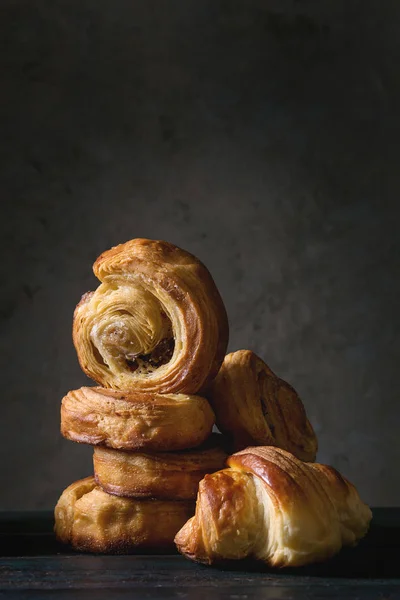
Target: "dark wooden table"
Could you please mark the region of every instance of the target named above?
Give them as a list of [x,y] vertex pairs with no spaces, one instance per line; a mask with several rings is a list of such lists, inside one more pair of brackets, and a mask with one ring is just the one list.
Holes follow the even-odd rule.
[[178,555],[163,555],[99,556],[74,553],[58,544],[52,533],[52,515],[48,513],[0,513],[0,598],[31,599],[79,599],[114,600],[124,599],[207,600],[285,600],[294,599],[305,600],[338,598],[342,600],[358,598],[389,600],[400,597],[400,509],[374,509],[374,520],[368,535],[357,548],[343,550],[337,557],[323,564],[305,568],[277,571],[249,564],[244,564],[218,569],[197,565]]

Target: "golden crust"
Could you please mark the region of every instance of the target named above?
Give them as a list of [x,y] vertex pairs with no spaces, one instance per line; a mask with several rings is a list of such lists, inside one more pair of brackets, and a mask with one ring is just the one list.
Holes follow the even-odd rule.
[[216,374],[223,360],[228,340],[228,323],[224,305],[210,273],[200,261],[188,253],[167,242],[135,239],[104,252],[94,263],[93,269],[101,284],[96,291],[84,295],[74,312],[73,339],[81,367],[86,374],[104,387],[127,391],[193,394],[204,388]]
[[123,452],[117,450],[100,447],[94,448],[94,472],[96,481],[106,492],[126,497],[154,497],[160,499],[196,499],[199,481],[207,474],[224,468],[227,455],[218,439],[224,437],[214,433],[207,442],[199,447],[190,451],[153,453]]
[[314,462],[317,450],[317,439],[310,423],[307,418],[304,407],[297,393],[288,383],[278,378],[258,356],[249,350],[241,350],[227,355],[217,376],[211,384],[207,394],[215,412],[217,425],[221,432],[232,438],[234,450],[240,450],[250,445],[273,445],[287,450],[302,460]]
[[103,445],[113,448],[126,450],[171,451],[195,447],[204,442],[210,435],[214,422],[214,414],[208,402],[203,397],[180,394],[165,394],[123,393],[96,387],[83,387],[78,390],[71,391],[63,398],[61,408],[61,434],[72,441],[96,445]]
[[174,536],[178,530],[194,512],[194,503],[190,501],[141,500],[122,498],[108,494],[98,487],[93,477],[89,477],[71,484],[62,494],[55,508],[55,535],[61,542],[72,545],[76,550],[98,553],[128,553],[137,550],[150,550],[157,552],[172,549]]
[[304,463],[290,453],[275,447],[257,447],[246,449],[229,457],[227,462],[230,468],[208,475],[200,482],[195,514],[176,535],[175,542],[180,552],[194,560],[206,563],[213,563],[229,559],[255,558],[275,567],[299,566],[324,560],[334,555],[344,546],[352,546],[366,534],[372,515],[367,505],[362,502],[354,486],[331,467],[315,463]]

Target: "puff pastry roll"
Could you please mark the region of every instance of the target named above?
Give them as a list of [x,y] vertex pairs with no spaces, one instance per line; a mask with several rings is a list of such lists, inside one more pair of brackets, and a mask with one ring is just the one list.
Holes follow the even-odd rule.
[[113,448],[127,450],[169,451],[180,450],[197,446],[204,442],[211,433],[215,418],[208,401],[201,397],[182,394],[165,394],[124,393],[97,387],[83,387],[77,390],[71,391],[63,398],[61,406],[61,434],[72,441],[96,445],[100,444]]
[[265,363],[254,352],[247,350],[241,350],[227,355],[217,376],[210,386],[207,395],[215,412],[217,425],[221,432],[231,437],[234,450],[240,450],[250,445],[273,445],[287,450],[300,459],[306,461],[315,461],[317,449],[317,439],[298,394],[289,384],[277,377]]
[[179,529],[194,512],[194,503],[190,501],[176,501],[142,500],[123,498],[107,494],[97,486],[93,476],[71,484],[62,494],[55,508],[55,533],[58,540],[71,545],[77,550],[99,553],[127,553],[137,550],[150,550],[157,552],[172,549],[174,536]]
[[354,545],[367,531],[372,514],[367,505],[362,502],[354,486],[331,467],[314,463],[304,463],[286,451],[273,447],[257,447],[246,449],[228,458],[229,468],[207,476],[200,482],[195,515],[178,533],[175,539],[176,544],[181,553],[194,560],[210,564],[222,560],[252,558],[260,560],[273,567],[299,566],[327,559],[339,551],[342,546]]
[[126,497],[154,497],[160,499],[196,499],[199,481],[208,473],[212,473],[224,468],[227,455],[218,439],[224,437],[214,433],[209,440],[201,446],[190,451],[153,453],[124,452],[98,446],[94,450],[94,472],[96,481],[106,492]]
[[94,273],[101,283],[95,292],[89,292],[83,296],[74,313],[73,338],[80,364],[84,372],[102,386],[125,391],[135,391],[194,394],[203,388],[216,374],[223,360],[228,342],[228,323],[224,305],[210,273],[200,261],[188,253],[167,242],[135,239],[103,253],[93,265]]

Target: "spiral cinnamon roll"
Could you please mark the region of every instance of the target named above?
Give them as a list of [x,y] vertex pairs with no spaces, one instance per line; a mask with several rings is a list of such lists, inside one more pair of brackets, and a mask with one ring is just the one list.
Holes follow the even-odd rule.
[[298,458],[304,461],[315,461],[317,449],[317,439],[311,424],[308,419],[302,402],[295,390],[286,382],[275,375],[267,365],[254,352],[247,350],[240,350],[227,355],[217,376],[211,385],[207,394],[216,415],[216,423],[220,431],[231,438],[234,450],[238,451],[250,446],[262,445],[277,446],[292,453]]
[[128,553],[140,550],[150,550],[155,553],[173,549],[173,540],[176,533],[194,513],[194,501],[139,500],[130,498],[122,498],[108,494],[98,487],[92,476],[72,484],[63,492],[55,508],[55,533],[58,540],[71,546],[77,550],[98,553]]
[[84,295],[74,312],[73,338],[79,361],[84,372],[102,386],[119,390],[167,393],[184,393],[193,394],[204,388],[216,374],[223,360],[228,340],[228,323],[224,305],[210,273],[200,261],[188,253],[167,242],[135,239],[104,252],[93,264],[94,273],[101,283],[97,290]]
[[196,499],[199,481],[208,473],[212,473],[223,468],[227,457],[227,452],[223,449],[222,436],[214,433],[203,445],[197,448],[176,453],[170,452],[149,453],[139,452],[124,452],[99,446],[94,449],[94,472],[96,481],[106,492],[126,497],[152,497],[160,499]]
[[211,433],[215,418],[214,414],[207,400],[201,397],[182,394],[164,394],[124,393],[97,387],[84,387],[71,391],[63,398],[61,408],[61,434],[72,441],[94,445],[103,445],[113,448],[126,450],[165,451],[172,451],[195,447],[204,442]]

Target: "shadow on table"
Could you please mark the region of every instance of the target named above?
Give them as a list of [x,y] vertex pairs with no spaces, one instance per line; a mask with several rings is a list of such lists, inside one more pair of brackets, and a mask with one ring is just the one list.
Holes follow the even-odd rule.
[[[397,518],[398,511],[394,509],[376,509],[370,531],[357,547],[343,549],[338,555],[326,562],[305,567],[280,570],[268,568],[261,563],[249,560],[227,562],[211,568],[203,567],[211,572],[217,568],[220,572],[228,571],[276,575],[280,573],[302,576],[361,579],[382,578],[395,578],[400,576],[400,523]],[[14,517],[9,514],[0,524],[0,557],[29,557],[66,555],[81,556],[69,548],[57,542],[53,533],[53,521],[51,513],[35,514],[33,519],[26,514],[22,520],[20,514]],[[140,555],[146,554],[141,550]],[[192,564],[188,560],[186,565]]]

